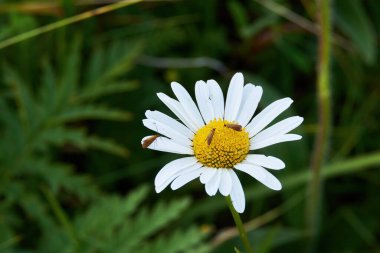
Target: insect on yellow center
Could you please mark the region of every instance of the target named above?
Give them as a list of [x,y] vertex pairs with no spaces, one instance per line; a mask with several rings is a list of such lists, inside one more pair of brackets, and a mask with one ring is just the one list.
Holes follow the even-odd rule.
[[248,132],[246,132],[244,128],[240,129],[236,123],[219,119],[210,121],[208,124],[198,130],[195,135],[193,141],[193,149],[195,156],[199,162],[206,166],[216,168],[233,168],[234,165],[244,160],[248,153],[250,144]]

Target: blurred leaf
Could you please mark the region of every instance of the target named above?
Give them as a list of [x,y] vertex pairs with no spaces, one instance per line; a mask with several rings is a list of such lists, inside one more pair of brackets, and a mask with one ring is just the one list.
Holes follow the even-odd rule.
[[248,20],[246,10],[243,6],[239,1],[235,1],[231,0],[233,1],[228,1],[228,7],[234,20],[235,24],[239,31],[241,36],[243,35],[243,31],[246,26],[247,28]]
[[135,59],[141,52],[143,48],[144,44],[140,41],[135,43],[124,44],[120,42],[116,42],[112,44],[106,49],[97,49],[94,53],[92,57],[89,65],[86,69],[85,81],[86,85],[85,86],[87,89],[96,87],[103,88],[112,82],[111,81],[121,77],[127,73],[133,65]]
[[3,71],[4,69],[4,76],[6,83],[10,86],[13,91],[14,97],[19,108],[20,117],[25,124],[29,124],[33,121],[34,117],[37,113],[36,112],[34,101],[33,101],[31,92],[28,87],[17,73],[12,69],[8,66],[4,66]]
[[171,231],[165,236],[161,236],[158,232],[164,227],[170,226],[170,222],[179,217],[184,209],[189,206],[189,199],[183,199],[175,200],[168,203],[160,203],[149,210],[143,202],[149,193],[147,186],[143,186],[130,193],[127,197],[111,196],[102,197],[83,214],[77,216],[74,222],[79,241],[79,245],[72,242],[68,241],[60,234],[61,229],[56,231],[49,236],[56,240],[53,244],[49,239],[46,244],[46,252],[54,252],[59,249],[59,246],[66,242],[65,248],[70,252],[74,251],[79,247],[82,253],[101,252],[166,252],[170,253],[191,252],[205,253],[209,252],[209,248],[202,242],[206,235],[194,226],[184,229]]
[[[77,219],[76,224],[77,231],[80,231],[80,236],[86,238],[90,239],[90,235],[95,239],[104,239],[111,240],[115,231],[119,226],[125,222],[126,217],[130,216],[139,206],[146,197],[148,193],[148,187],[143,186],[130,193],[127,199],[116,196],[111,196],[99,199],[83,216]],[[102,243],[107,243],[106,241]]]
[[368,18],[366,11],[363,6],[363,2],[359,0],[352,0],[348,1],[342,0],[338,0],[334,2],[335,8],[336,19],[337,25],[341,30],[347,34],[355,44],[359,52],[359,53],[366,63],[371,64],[375,62],[377,55],[377,44],[376,33],[373,26]]
[[110,120],[125,121],[130,120],[132,116],[130,113],[120,110],[108,108],[104,106],[83,105],[83,106],[74,107],[66,108],[57,116],[51,119],[51,122],[55,124],[61,124],[75,121],[92,120]]
[[98,86],[89,88],[85,88],[82,92],[75,97],[75,102],[78,101],[80,102],[83,101],[96,99],[103,96],[108,95],[125,92],[133,90],[137,88],[138,88],[138,84],[136,82],[130,81],[128,82],[112,83],[102,86]]
[[79,52],[82,44],[78,36],[74,41],[74,42],[71,46],[69,53],[66,58],[63,66],[63,70],[58,81],[57,90],[58,88],[57,97],[58,103],[60,106],[64,103],[69,102],[75,92],[77,92],[80,76],[80,67],[81,61]]
[[[155,206],[153,210],[149,211],[145,208],[146,209],[140,209],[136,217],[131,221],[129,226],[123,228],[120,232],[120,237],[121,241],[119,242],[121,247],[124,248],[134,249],[137,250],[140,243],[144,241],[144,238],[148,237],[160,229],[166,224],[171,221],[180,216],[181,213],[189,206],[190,202],[188,199],[182,199],[180,200],[174,201],[168,204],[166,203],[160,202]],[[129,240],[125,242],[124,238],[129,238]],[[147,221],[151,221],[148,224]]]
[[260,242],[260,243],[256,249],[256,252],[261,253],[269,253],[274,248],[275,244],[274,240],[275,241],[278,237],[277,237],[279,229],[278,227],[273,227],[273,228],[268,231],[268,232]]
[[139,251],[140,253],[163,252],[167,253],[186,252],[194,246],[198,244],[206,236],[200,230],[200,229],[195,227],[191,227],[184,230],[178,230],[174,231],[168,236],[162,236],[154,240],[148,245],[144,245]]

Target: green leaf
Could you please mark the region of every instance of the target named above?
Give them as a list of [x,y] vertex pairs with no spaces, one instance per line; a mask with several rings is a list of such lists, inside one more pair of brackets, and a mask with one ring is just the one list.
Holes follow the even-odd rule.
[[[132,213],[139,209],[139,206],[146,197],[148,193],[148,187],[142,186],[130,193],[125,199],[118,196],[110,196],[101,198],[85,213],[77,218],[75,222],[75,225],[80,236],[86,241],[91,242],[95,240],[99,240],[99,245],[103,245],[102,247],[110,243],[108,241],[113,239],[115,231],[119,229],[120,225],[125,224],[127,217],[132,215]],[[102,242],[101,240],[106,240]]]
[[[61,190],[65,190],[78,196],[83,200],[91,199],[98,195],[99,191],[89,176],[84,174],[75,174],[71,166],[67,165],[68,164],[55,163],[45,160],[37,159],[33,159],[28,165],[28,170],[31,171],[37,175],[43,177],[45,181],[51,190],[56,194]],[[35,170],[31,170],[32,167]],[[25,174],[29,172],[24,172]]]
[[80,53],[81,43],[79,39],[74,39],[74,42],[71,48],[70,52],[67,56],[66,61],[64,65],[63,71],[60,76],[57,95],[57,101],[58,105],[63,106],[69,101],[76,92],[79,84],[81,70],[80,72],[80,65],[81,61],[79,51]]
[[128,149],[118,144],[112,140],[110,140],[93,136],[91,136],[87,138],[86,143],[86,147],[100,150],[106,152],[123,157],[127,157],[130,153]]
[[235,25],[239,31],[239,32],[242,37],[244,28],[246,28],[248,23],[248,20],[246,12],[246,8],[238,1],[228,1],[228,8],[234,20],[235,24]]
[[131,113],[115,109],[108,108],[104,106],[82,105],[83,106],[70,107],[61,112],[56,116],[51,118],[50,123],[55,124],[62,124],[75,121],[92,120],[100,119],[105,120],[127,121],[131,119],[132,117]]
[[85,73],[86,73],[85,83],[87,88],[91,88],[97,86],[102,86],[114,81],[127,73],[133,65],[135,59],[140,53],[143,48],[143,43],[139,42],[131,43],[127,44],[119,42],[113,43],[110,47],[105,50],[103,49],[97,49],[95,52],[93,57],[91,58],[89,66]]
[[363,6],[363,2],[359,0],[352,0],[348,1],[344,0],[338,0],[334,2],[335,7],[336,21],[337,25],[355,44],[359,52],[359,53],[366,63],[371,64],[375,62],[377,54],[377,38],[375,30]]
[[121,93],[133,90],[137,88],[138,88],[138,83],[134,81],[128,81],[124,82],[118,82],[112,83],[102,86],[89,87],[85,87],[74,99],[75,102],[81,102],[89,100],[93,100],[103,96],[109,95],[117,93]]
[[44,104],[45,109],[49,111],[53,111],[56,109],[57,99],[56,100],[57,94],[57,80],[55,72],[52,67],[50,63],[46,60],[43,61],[42,81],[42,85],[39,90],[39,97],[40,101]]
[[47,148],[46,143],[51,145],[60,146],[66,144],[70,144],[80,149],[86,149],[91,148],[100,150],[120,156],[125,157],[129,155],[129,151],[127,149],[111,140],[106,139],[94,136],[87,136],[84,129],[78,129],[58,127],[56,128],[46,129],[40,136],[38,140],[33,143],[34,147],[38,149],[44,150]]
[[177,230],[171,233],[170,236],[162,236],[157,238],[153,240],[150,244],[142,245],[142,247],[139,251],[140,253],[163,252],[168,253],[189,252],[194,246],[199,244],[204,239],[205,235],[201,232],[199,228],[195,227],[191,227],[185,230]]
[[35,120],[36,112],[35,103],[32,96],[31,92],[26,84],[18,74],[13,69],[6,65],[5,64],[4,68],[4,74],[5,82],[10,86],[13,91],[13,94],[19,109],[19,113],[20,117],[24,124],[32,125],[34,118]]
[[[169,203],[160,202],[154,206],[153,210],[149,211],[147,208],[141,209],[133,220],[129,220],[129,225],[123,228],[120,232],[119,236],[120,248],[127,249],[133,249],[138,250],[138,245],[145,240],[143,239],[148,237],[160,229],[171,221],[179,217],[184,210],[188,207],[190,203],[189,199],[183,199],[179,200],[176,200]],[[129,240],[125,241],[124,237],[125,238],[129,238]]]

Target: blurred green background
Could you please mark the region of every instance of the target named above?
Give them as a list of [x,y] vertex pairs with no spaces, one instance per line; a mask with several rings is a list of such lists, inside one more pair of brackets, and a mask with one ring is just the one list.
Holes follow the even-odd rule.
[[[26,1],[0,0],[0,252],[30,253],[35,252],[142,252],[146,253],[207,252],[234,252],[243,249],[223,196],[208,197],[200,183],[193,182],[174,192],[168,189],[159,195],[154,192],[153,179],[160,168],[177,156],[140,148],[140,139],[152,133],[142,126],[142,120],[147,109],[169,112],[156,96],[157,91],[172,95],[170,81],[179,81],[193,94],[196,80],[216,79],[225,93],[231,76],[238,71],[243,72],[247,81],[264,87],[260,109],[276,99],[289,96],[296,102],[282,117],[298,114],[306,119],[297,131],[304,136],[302,141],[281,144],[265,149],[261,153],[278,156],[287,164],[286,169],[275,173],[283,183],[283,191],[275,192],[266,189],[252,178],[240,177],[246,194],[247,207],[242,217],[247,224],[250,240],[256,252],[380,252],[380,180],[379,119],[380,75],[378,46],[380,23],[379,0],[335,0],[330,6],[332,25],[331,63],[330,67],[331,119],[326,155],[320,156],[321,174],[320,201],[313,213],[317,225],[315,233],[310,233],[307,210],[309,204],[310,164],[319,127],[318,123],[317,82],[319,10],[316,1],[270,0],[244,0],[144,1],[117,8],[116,1],[86,0]],[[66,25],[71,17],[86,12],[81,21]],[[52,23],[58,25],[47,32],[42,27]],[[95,9],[107,10],[101,16]]]

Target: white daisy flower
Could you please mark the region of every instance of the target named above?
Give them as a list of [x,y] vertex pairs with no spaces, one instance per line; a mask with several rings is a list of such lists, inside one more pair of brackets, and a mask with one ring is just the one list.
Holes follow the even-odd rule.
[[204,186],[208,195],[213,196],[219,191],[224,196],[230,196],[234,207],[241,214],[245,208],[245,198],[243,189],[235,171],[240,171],[246,173],[273,190],[280,190],[282,186],[279,180],[267,170],[279,170],[285,168],[284,162],[275,157],[249,153],[253,151],[278,143],[302,139],[300,135],[287,133],[302,124],[303,118],[298,116],[289,117],[271,126],[267,127],[275,118],[289,107],[294,100],[287,98],[283,98],[272,103],[254,117],[253,116],[257,108],[263,92],[263,88],[249,83],[244,85],[243,73],[236,73],[231,80],[225,102],[221,88],[215,80],[201,81],[196,82],[195,89],[196,104],[183,86],[175,82],[170,85],[177,99],[173,99],[162,93],[157,94],[160,100],[180,119],[182,123],[169,116],[158,111],[146,111],[146,118],[142,121],[146,127],[160,134],[142,138],[142,146],[150,149],[178,154],[189,155],[166,164],[158,173],[154,181],[156,193],[160,192],[170,185],[174,191],[198,177]]

